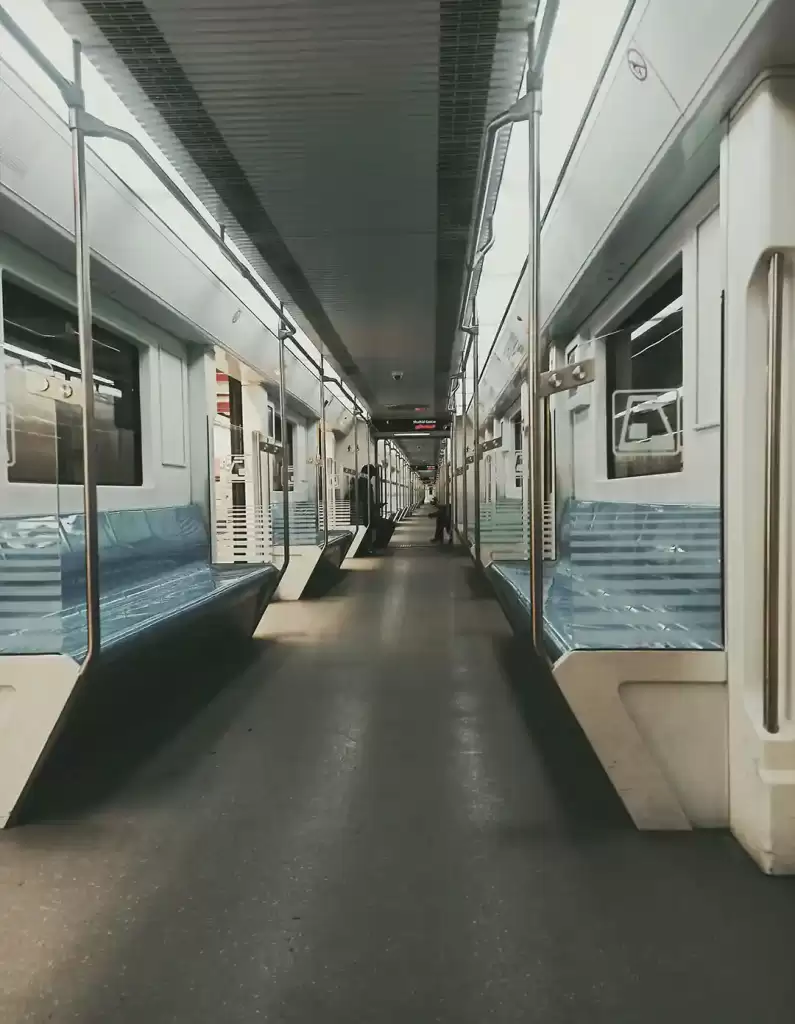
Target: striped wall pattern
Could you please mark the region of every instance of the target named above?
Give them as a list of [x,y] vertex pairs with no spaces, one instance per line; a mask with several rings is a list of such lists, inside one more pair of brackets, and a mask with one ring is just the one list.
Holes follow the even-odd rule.
[[218,563],[266,563],[274,561],[272,540],[271,509],[261,506],[238,506],[222,508],[219,502],[216,513],[216,559]]
[[[311,546],[321,544],[320,532],[322,528],[322,521],[319,517],[317,504],[315,500],[306,500],[297,502],[291,502],[290,507],[289,537],[291,546]],[[274,541],[277,545],[283,544],[284,533],[283,510],[280,502],[273,507]]]
[[0,519],[0,653],[24,653],[29,649],[29,642],[44,653],[60,653],[63,646],[63,626],[61,616],[63,608],[62,573],[62,548],[65,542],[58,519],[52,515]]
[[482,558],[485,563],[506,558],[528,558],[528,521],[521,499],[503,499],[491,503],[481,505],[480,516],[481,546]]
[[[507,559],[529,557],[529,537],[528,518],[525,513],[523,500],[519,499],[499,499],[495,502],[481,505],[481,544],[482,556],[485,563]],[[547,501],[544,506],[543,550],[545,559],[554,559],[556,537],[553,505]]]

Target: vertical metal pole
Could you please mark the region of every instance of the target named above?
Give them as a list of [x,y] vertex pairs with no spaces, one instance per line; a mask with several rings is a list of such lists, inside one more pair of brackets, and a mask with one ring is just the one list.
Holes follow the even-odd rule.
[[451,538],[454,527],[454,500],[455,478],[453,457],[452,453],[454,445],[454,419],[451,425],[450,439],[448,443],[446,457],[444,463],[444,469],[448,486],[446,503],[448,507],[448,512],[451,531]]
[[451,539],[454,538],[457,531],[458,513],[457,472],[457,451],[456,453],[457,433],[456,425],[457,419],[456,410],[455,391],[453,397],[453,403],[450,440],[451,456],[451,480],[450,503],[451,527]]
[[540,275],[539,270],[540,242],[540,148],[541,93],[532,71],[534,48],[534,29],[530,28],[527,91],[532,91],[533,103],[530,125],[529,198],[530,227],[528,268],[529,278],[527,375],[528,385],[528,465],[525,469],[528,492],[528,508],[530,520],[529,559],[531,596],[531,625],[533,644],[540,654],[543,649],[543,427],[543,410],[539,392],[540,350]]
[[[287,418],[286,401],[285,342],[290,333],[285,320],[280,320],[278,336],[279,344],[279,393],[281,428],[282,455],[283,527],[283,562],[280,572],[280,582],[285,574],[290,561],[290,510],[289,487],[289,447],[288,442],[289,434]],[[280,306],[282,315],[284,310],[283,302]]]
[[368,503],[369,515],[368,526],[372,528],[375,521],[374,517],[376,496],[375,492],[378,485],[378,475],[379,471],[378,460],[378,440],[370,427],[368,434],[368,462],[370,458],[370,450],[369,446],[372,441],[372,465],[375,471],[375,476],[368,479]]
[[[388,512],[388,490],[386,486],[386,470],[387,454],[386,439],[376,437],[376,457],[377,461],[376,465],[378,473],[376,491],[376,507],[379,517],[382,515],[382,507],[384,512]],[[380,456],[379,453],[379,441],[380,443]]]
[[72,144],[75,223],[76,271],[78,305],[78,326],[81,376],[83,387],[82,430],[83,456],[83,494],[85,542],[87,653],[80,672],[85,672],[101,648],[97,487],[94,451],[94,394],[92,316],[90,267],[90,249],[87,220],[87,189],[84,133],[81,126],[81,115],[84,110],[82,87],[82,47],[76,39],[73,44],[74,81],[76,94],[74,105],[70,107],[69,120]]
[[393,445],[390,440],[387,445],[388,479],[388,511],[394,514],[394,454]]
[[351,510],[353,514],[353,524],[357,527],[359,526],[358,477],[359,473],[358,468],[358,404],[354,398],[353,423],[354,430],[353,435],[354,463],[354,486],[352,490],[354,497],[354,508]]
[[397,458],[397,451],[393,441],[390,445],[390,500],[391,506],[390,510],[395,516],[397,513],[398,496],[397,498],[399,461]]
[[[371,509],[370,488],[370,475],[366,473],[367,497],[366,521],[367,533],[365,537],[365,542],[368,538],[372,519]],[[371,429],[368,421],[366,424],[366,453],[364,466],[371,465]],[[357,488],[356,492],[358,505],[359,499],[359,483],[357,478]]]
[[389,513],[388,451],[388,446],[387,439],[380,438],[381,450],[380,460],[378,464],[378,472],[377,504],[379,511],[379,515]]
[[383,440],[376,435],[374,437],[374,451],[376,475],[374,479],[373,496],[373,508],[377,516],[380,516],[380,507],[382,488],[382,480],[383,468],[379,460],[379,439],[383,448]]
[[475,518],[474,529],[474,556],[477,564],[481,565],[481,508],[480,485],[480,460],[479,455],[480,433],[479,402],[479,372],[478,349],[479,328],[476,314],[473,303],[472,344],[472,355],[474,370],[473,397],[473,429],[474,437],[473,448],[474,452],[473,475],[474,509]]
[[780,544],[782,371],[783,255],[777,251],[770,259],[768,282],[767,412],[766,421],[765,472],[764,589],[763,614],[764,618],[763,651],[764,665],[763,688],[763,724],[767,732],[774,734],[779,732],[779,669],[780,623],[779,604],[780,582]]
[[726,346],[726,290],[722,289],[720,299],[720,436],[720,516],[719,520],[720,532],[720,547],[721,567],[720,590],[721,626],[721,647],[726,647],[727,607],[726,567],[728,563],[727,550],[726,512],[728,504],[727,495],[727,477],[726,473],[727,455],[726,445],[727,437],[726,366],[725,364]]
[[461,379],[462,387],[462,511],[462,526],[465,544],[469,550],[468,517],[467,474],[467,435],[466,370],[465,366]]
[[325,374],[325,364],[324,357],[321,351],[320,360],[320,390],[321,420],[320,451],[321,467],[319,479],[323,502],[323,552],[328,546],[329,532],[328,507],[329,503],[328,496],[328,486],[326,456],[327,447],[326,436]]

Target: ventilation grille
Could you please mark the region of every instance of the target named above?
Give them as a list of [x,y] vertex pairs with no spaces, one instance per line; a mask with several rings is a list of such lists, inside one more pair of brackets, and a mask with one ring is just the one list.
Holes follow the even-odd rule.
[[[143,0],[82,0],[82,6],[114,50],[155,108],[215,191],[223,206],[241,227],[265,262],[282,283],[346,373],[354,369],[351,357],[300,266],[291,253],[225,139],[178,60]],[[59,14],[59,3],[50,1],[55,13]],[[361,394],[369,399],[366,384]]]

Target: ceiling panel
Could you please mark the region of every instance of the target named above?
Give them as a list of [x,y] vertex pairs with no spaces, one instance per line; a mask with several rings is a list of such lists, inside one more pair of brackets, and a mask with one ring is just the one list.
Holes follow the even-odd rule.
[[441,441],[437,438],[421,437],[420,438],[402,439],[396,442],[401,448],[413,466],[428,465],[436,465]]
[[[401,401],[443,409],[461,291],[479,149],[486,119],[513,101],[520,83],[529,0],[180,0],[47,0],[63,22],[85,40],[88,54],[265,276],[289,290],[289,309],[377,411]],[[405,374],[399,386],[391,378],[396,368]]]

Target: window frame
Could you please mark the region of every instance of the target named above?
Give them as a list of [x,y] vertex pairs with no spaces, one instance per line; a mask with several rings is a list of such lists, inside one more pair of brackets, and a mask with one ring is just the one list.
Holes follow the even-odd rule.
[[[151,399],[149,392],[151,381],[151,359],[161,342],[161,337],[146,339],[140,337],[116,319],[109,317],[96,307],[91,310],[94,325],[134,350],[137,356],[138,428],[137,474],[140,482],[110,483],[97,482],[98,489],[110,488],[115,494],[126,489],[136,494],[148,486],[149,447],[152,441],[151,421]],[[5,338],[5,293],[7,283],[39,299],[44,303],[61,309],[78,320],[77,300],[61,289],[42,282],[39,277],[0,260],[0,354],[4,354]],[[11,489],[55,486],[61,489],[82,488],[82,483],[73,481],[61,483],[45,481],[10,480],[7,464],[3,465],[3,484]],[[166,332],[158,330],[159,336],[168,337]],[[180,359],[184,359],[184,352],[179,352]],[[5,361],[3,356],[3,373],[5,373]],[[172,346],[168,345],[167,350],[172,352]]]
[[[685,332],[684,328],[686,288],[685,280],[684,251],[680,245],[645,284],[615,312],[602,332],[603,406],[600,410],[605,438],[604,473],[607,481],[642,479],[666,476],[678,478],[685,470],[683,394],[685,371]],[[613,410],[616,392],[623,391],[642,392],[672,390],[678,390],[675,449],[670,453],[656,457],[660,468],[649,471],[648,465],[636,471],[618,472],[620,455],[615,452]],[[671,333],[679,335],[679,385],[661,384],[659,388],[650,389],[646,382],[627,388],[617,388],[618,359],[617,346],[622,343],[631,349],[633,332],[639,327],[658,318],[675,301],[680,301],[679,310],[670,310],[665,319],[679,315],[679,326]],[[625,468],[633,465],[628,460]]]

